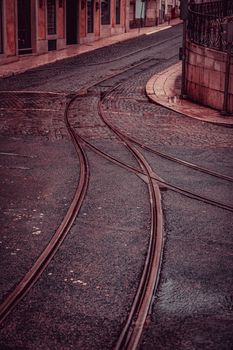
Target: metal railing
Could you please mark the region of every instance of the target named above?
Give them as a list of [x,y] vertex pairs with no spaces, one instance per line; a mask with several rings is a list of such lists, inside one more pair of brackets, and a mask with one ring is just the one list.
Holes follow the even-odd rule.
[[195,12],[210,15],[215,17],[220,18],[233,15],[233,4],[232,0],[213,0],[208,2],[202,3],[191,3],[190,5],[190,9]]
[[223,35],[223,24],[229,21],[233,21],[233,1],[226,1],[215,1],[199,4],[190,4],[188,14],[187,29],[187,33],[188,39],[192,42],[209,48],[214,49],[221,51],[227,51],[227,44],[225,40]]

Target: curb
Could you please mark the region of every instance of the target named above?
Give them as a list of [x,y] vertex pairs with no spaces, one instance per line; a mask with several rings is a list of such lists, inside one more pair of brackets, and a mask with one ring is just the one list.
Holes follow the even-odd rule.
[[174,84],[181,75],[181,62],[179,62],[165,70],[155,75],[147,82],[146,87],[146,94],[150,101],[188,117],[199,120],[203,122],[206,122],[221,126],[229,127],[233,127],[233,116],[225,117],[220,114],[220,112],[209,107],[204,106],[191,101],[192,100],[180,99],[180,88]]
[[[165,30],[181,24],[182,23],[181,19],[180,21],[176,20],[175,24],[170,23],[169,25],[165,25],[168,24],[166,22],[159,26],[153,27],[148,27],[148,33],[144,32],[140,32],[135,35],[134,35],[127,37],[127,35],[123,35],[131,32],[130,31],[126,33],[121,34],[119,34],[123,36],[117,40],[117,37],[115,42],[107,43],[109,42],[100,44],[100,46],[96,47],[94,45],[98,43],[98,41],[112,39],[114,38],[114,36],[100,39],[92,43],[93,47],[89,46],[85,51],[85,48],[82,52],[78,52],[59,58],[55,58],[43,63],[38,63],[31,67],[25,67],[21,69],[17,70],[18,69],[11,69],[5,71],[7,72],[0,73],[0,80],[2,77],[2,79],[23,73],[29,70],[35,69],[39,67],[59,61],[74,57],[79,56],[84,53],[90,52],[100,48],[105,47],[112,45],[141,36],[148,35],[149,31],[153,32],[160,32],[161,30]],[[16,64],[16,62],[21,62],[20,59],[16,60],[17,61],[2,64],[2,68],[4,66],[6,67],[11,65],[12,64]],[[77,45],[77,49],[81,49],[86,46],[85,42],[84,44],[81,44]],[[37,55],[37,54],[34,56],[38,57],[42,57],[42,55]],[[60,50],[60,52],[67,49],[68,48],[63,48],[65,49]],[[27,59],[29,57],[23,56]],[[49,53],[45,53],[46,56]],[[145,27],[144,27],[140,29],[147,28]],[[154,27],[154,31],[153,30]]]

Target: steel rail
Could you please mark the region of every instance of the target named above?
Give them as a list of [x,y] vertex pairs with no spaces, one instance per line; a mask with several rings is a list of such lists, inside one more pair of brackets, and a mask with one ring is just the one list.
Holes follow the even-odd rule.
[[79,181],[74,197],[68,210],[60,225],[46,247],[29,270],[22,279],[6,298],[0,306],[0,324],[18,303],[26,294],[39,278],[50,262],[67,235],[80,209],[87,191],[89,170],[87,159],[83,149],[80,144],[77,137],[71,129],[67,118],[68,114],[68,110],[73,101],[71,99],[66,106],[65,115],[65,122],[69,131],[73,143],[79,158],[80,166],[80,174]]
[[[161,186],[162,187],[178,193],[187,197],[191,199],[197,200],[205,203],[211,205],[215,206],[228,211],[233,212],[233,206],[228,205],[219,201],[213,200],[209,198],[202,195],[199,195],[190,191],[183,189],[178,186],[173,185],[168,182],[161,179],[152,175],[151,177],[154,181],[158,182]],[[94,152],[104,158],[119,166],[140,176],[146,175],[142,171],[124,162],[119,160],[99,149],[84,138],[83,137],[79,135],[79,137],[82,141],[84,143]]]
[[134,138],[129,136],[124,135],[132,142],[137,145],[146,150],[170,161],[175,162],[179,164],[193,169],[200,172],[205,173],[211,176],[225,180],[231,182],[233,182],[233,177],[220,173],[213,171],[209,169],[190,162],[181,159],[167,154],[163,152],[153,149],[141,143]]
[[[89,170],[87,160],[84,151],[80,145],[78,136],[75,133],[70,124],[68,118],[68,111],[70,107],[79,95],[81,91],[86,90],[103,82],[120,75],[125,72],[138,67],[146,62],[154,60],[150,58],[129,68],[123,70],[119,73],[114,73],[91,84],[81,89],[75,94],[70,96],[70,99],[66,106],[64,120],[79,158],[81,167],[80,170],[80,177],[77,189],[71,204],[62,222],[58,228],[47,246],[30,269],[16,286],[6,297],[0,305],[0,323],[1,323],[36,282],[48,265],[69,231],[76,217],[86,193],[88,184],[88,178]],[[21,92],[25,94],[25,91]]]
[[[200,172],[205,173],[211,176],[225,180],[231,182],[233,182],[233,177],[217,172],[190,162],[181,159],[151,148],[145,145],[144,144],[133,137],[129,136],[122,132],[116,127],[119,133],[120,133],[129,140],[133,143],[148,151],[168,160],[171,161],[175,162],[179,164],[193,169]],[[118,86],[114,87],[114,89],[115,89],[121,85],[121,82]]]
[[[137,149],[130,145],[128,137],[124,135],[116,128],[107,121],[103,108],[104,101],[109,94],[117,88],[113,87],[101,97],[98,106],[99,114],[104,123],[116,134],[139,159],[142,167],[147,174],[151,205],[153,214],[151,220],[151,229],[153,232],[148,249],[148,254],[146,259],[144,268],[136,295],[126,322],[115,346],[115,350],[127,349],[128,350],[134,350],[138,347],[145,323],[148,312],[152,303],[154,290],[158,284],[159,275],[162,252],[162,241],[156,245],[153,238],[157,236],[157,230],[155,234],[155,216],[158,219],[154,210],[154,203],[156,202],[156,198],[154,190],[154,184],[152,178],[153,172],[148,163],[142,157]],[[156,270],[152,272],[148,265],[155,259]],[[152,284],[147,281],[149,280],[153,280]],[[183,193],[186,191],[182,190],[180,191]],[[159,245],[159,248],[154,248]],[[161,238],[162,236],[162,230],[161,232]],[[162,215],[162,208],[161,213]]]
[[[205,203],[213,205],[225,210],[231,211],[232,212],[233,211],[233,207],[224,203],[207,198],[207,197],[196,194],[181,188],[177,186],[172,185],[160,179],[155,178],[155,180],[166,186],[169,189],[184,195],[192,199],[194,199],[205,202]],[[177,158],[166,155],[166,159],[172,160],[178,162],[178,160],[180,164],[185,165],[191,167],[196,170],[202,171],[206,173],[208,172],[209,175],[215,176],[228,181],[232,181],[232,178],[221,174],[210,171],[206,168],[202,168],[194,164],[190,163],[187,162]],[[114,131],[121,135],[122,135],[122,137],[129,141],[133,142],[134,140],[120,131],[117,127],[114,126]],[[118,87],[122,85],[122,83],[120,83],[112,88],[102,96],[102,101],[111,93],[117,89]],[[109,127],[113,127],[110,123],[107,122]],[[161,155],[165,155],[164,153],[161,153]],[[102,110],[102,114],[104,113]]]
[[[231,182],[233,182],[233,177],[217,172],[190,162],[181,159],[167,154],[163,152],[153,149],[145,145],[134,138],[121,132],[117,127],[114,128],[122,135],[129,140],[135,144],[148,151],[157,155],[170,161],[172,161],[184,166],[191,168],[196,171],[202,172],[214,177]],[[119,86],[123,84],[121,83],[116,86],[112,88],[112,91],[119,87]]]
[[[198,165],[167,154],[163,152],[150,148],[134,138],[124,134],[118,129],[119,133],[120,132],[132,142],[144,149],[161,157],[187,167],[189,167],[197,171],[205,173],[211,176],[216,177],[233,183],[233,177],[220,173],[214,171]],[[119,71],[121,72],[114,73],[104,78],[97,80],[97,81],[82,88],[76,93],[74,97],[79,97],[78,94],[85,90],[87,90],[115,77],[144,64],[155,59],[149,58],[129,68]],[[12,93],[33,93],[46,94],[47,92],[37,91],[12,91]],[[57,93],[49,92],[47,93],[51,94],[68,96],[62,93]],[[0,91],[0,93],[9,93],[9,91]],[[120,83],[118,86],[122,84]]]
[[140,341],[141,337],[150,307],[153,300],[154,291],[157,287],[159,279],[163,248],[163,231],[162,216],[161,197],[159,187],[152,180],[150,174],[152,171],[147,163],[136,149],[130,146],[146,175],[148,179],[148,188],[150,200],[151,212],[151,224],[150,239],[147,250],[147,255],[144,264],[143,270],[136,294],[132,303],[130,311],[124,326],[120,334],[117,342],[114,348],[115,350],[130,349],[136,349]]
[[154,294],[157,289],[160,275],[164,244],[163,229],[163,218],[161,202],[161,196],[159,186],[153,181],[151,176],[153,172],[146,160],[140,153],[140,152],[131,146],[134,151],[137,155],[146,171],[149,182],[148,187],[150,191],[150,200],[152,208],[152,214],[154,218],[153,226],[151,227],[152,243],[148,264],[148,266],[145,266],[146,272],[146,280],[142,288],[142,292],[140,292],[140,302],[134,313],[134,317],[130,321],[129,316],[119,338],[116,346],[116,350],[120,350],[124,347],[129,350],[137,349],[140,342],[141,337],[146,321],[148,314],[153,302]]
[[[147,176],[148,180],[148,187],[150,196],[151,212],[151,232],[147,255],[144,267],[138,288],[125,324],[120,334],[114,350],[136,350],[139,344],[149,310],[153,300],[153,293],[158,284],[163,245],[162,224],[162,220],[160,220],[160,225],[157,227],[158,219],[158,211],[156,204],[158,205],[158,198],[156,199],[154,184],[151,175],[153,175],[152,169],[139,152],[138,150],[133,147],[127,137],[123,136],[121,132],[108,122],[103,109],[103,105],[106,98],[112,91],[115,91],[116,87],[113,87],[100,98],[98,105],[98,109],[100,117],[113,133],[117,135],[120,140],[127,145],[127,146],[134,154],[136,159],[139,159],[140,164]],[[162,218],[161,198],[159,196],[160,202],[160,211],[159,212]],[[158,188],[158,192],[160,195],[159,186]],[[156,242],[158,236],[159,240]]]
[[[59,247],[65,238],[80,208],[88,186],[87,175],[89,171],[85,154],[79,142],[82,138],[76,134],[70,125],[67,118],[69,108],[76,98],[80,97],[80,93],[104,82],[120,75],[126,72],[153,60],[151,58],[130,67],[108,76],[84,87],[79,90],[73,96],[71,93],[71,98],[66,107],[65,116],[65,121],[80,160],[81,167],[80,180],[74,198],[68,211],[65,217],[46,248],[38,258],[35,263],[25,276],[16,287],[6,298],[0,306],[0,321],[1,323],[14,307],[23,297],[28,292],[32,285],[36,282],[51,260]],[[151,177],[152,179],[163,184],[172,190],[191,197],[192,198],[204,201],[209,204],[216,205],[224,209],[233,211],[233,208],[222,203],[216,202],[202,196],[199,196],[174,186],[166,182],[152,176]],[[15,93],[42,93],[46,94],[46,92],[40,91],[15,91]],[[130,168],[131,167],[117,160],[112,159],[115,163],[119,163],[122,166]],[[68,97],[67,95],[59,93],[47,92],[50,94],[62,95]],[[186,162],[179,159],[182,164],[188,166]],[[194,164],[190,163],[192,168],[197,166]],[[108,155],[104,155],[109,159],[112,157]],[[45,255],[50,251],[50,257]],[[140,172],[132,167],[133,172],[134,171]],[[166,157],[171,157],[164,154],[162,155]],[[89,147],[94,147],[93,145],[89,144]],[[229,177],[225,178],[230,181]],[[7,93],[7,91],[3,91],[3,93]],[[122,134],[125,138],[127,136]],[[159,152],[154,150],[153,150],[153,152]]]
[[147,185],[150,199],[151,213],[151,224],[150,239],[148,244],[147,255],[145,261],[138,288],[125,324],[122,330],[114,349],[116,350],[131,349],[137,349],[146,320],[153,298],[154,291],[158,284],[163,247],[163,231],[162,216],[161,197],[159,187],[151,178],[153,172],[149,165],[137,149],[130,144],[113,126],[108,123],[104,116],[102,105],[103,99],[99,101],[98,108],[100,116],[105,124],[110,128],[127,147],[137,160],[143,171],[142,173],[147,176],[148,180]]
[[[114,127],[115,132],[122,135],[123,137],[144,149],[164,158],[171,161],[175,162],[179,164],[207,174],[227,181],[233,182],[233,178],[229,176],[222,174],[200,166],[190,162],[185,161],[179,158],[168,155],[167,154],[150,148],[144,145],[135,139],[123,133],[116,127]],[[156,177],[152,178],[162,185],[171,190],[192,199],[194,199],[232,212],[233,210],[233,206],[228,205],[219,201],[213,200],[207,197],[199,195],[190,191],[181,188],[173,185]],[[137,169],[126,164],[114,158],[99,150],[79,135],[79,136],[83,141],[85,143],[96,152],[113,162],[119,165],[132,171],[142,175]],[[115,73],[110,77],[99,81],[86,88],[87,90],[92,87],[97,86],[102,82],[112,78],[113,77],[120,75],[125,72],[141,65],[147,62],[151,61],[151,59],[148,59],[119,73]],[[109,91],[102,95],[102,100],[111,92],[123,84],[120,81],[120,83],[111,88]]]

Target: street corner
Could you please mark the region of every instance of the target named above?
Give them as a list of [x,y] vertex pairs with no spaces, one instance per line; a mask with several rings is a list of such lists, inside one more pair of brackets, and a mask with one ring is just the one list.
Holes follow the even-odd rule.
[[149,80],[146,85],[146,93],[150,101],[167,108],[172,110],[185,116],[199,120],[205,122],[213,123],[217,125],[232,127],[233,125],[233,116],[229,115],[224,115],[219,111],[204,105],[202,105],[193,101],[187,97],[183,98],[181,94],[182,76],[182,64],[183,63],[179,62],[162,71],[158,74],[153,75]]

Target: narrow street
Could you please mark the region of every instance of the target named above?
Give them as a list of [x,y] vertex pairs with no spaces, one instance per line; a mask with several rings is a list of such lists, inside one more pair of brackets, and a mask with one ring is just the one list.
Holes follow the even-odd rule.
[[[141,336],[139,349],[174,350],[231,350],[233,342],[233,253],[232,225],[233,221],[233,166],[232,151],[233,128],[205,122],[187,117],[149,101],[145,88],[150,78],[178,62],[178,54],[182,39],[182,24],[171,28],[125,41],[0,80],[0,141],[1,221],[0,253],[1,257],[0,292],[2,305],[28,273],[36,263],[38,269],[32,277],[37,282],[24,291],[24,282],[16,300],[7,306],[0,329],[0,348],[23,350],[105,349],[124,348],[119,341],[139,287],[155,231],[161,221],[161,238],[157,232],[155,247],[157,268],[153,291],[153,303],[148,305],[149,311]],[[42,253],[53,239],[55,234],[58,240],[50,258],[39,261]],[[204,172],[203,168],[227,177],[215,176]],[[199,172],[185,163],[199,165]],[[67,211],[71,217],[66,219]]]

